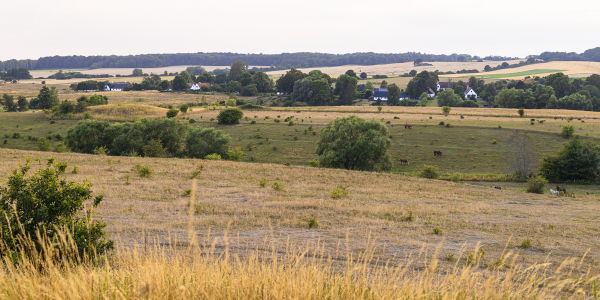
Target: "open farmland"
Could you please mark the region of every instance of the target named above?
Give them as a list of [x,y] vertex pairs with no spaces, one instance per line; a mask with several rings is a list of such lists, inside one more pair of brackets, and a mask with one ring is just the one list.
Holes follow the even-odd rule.
[[565,71],[563,70],[550,70],[540,69],[536,69],[534,70],[526,71],[513,73],[501,74],[492,74],[475,76],[478,78],[506,78],[517,77],[528,76],[544,74],[549,74],[561,72]]
[[[552,61],[552,62],[533,64],[520,67],[503,69],[484,73],[464,74],[443,75],[449,77],[468,77],[472,76],[479,77],[484,76],[484,78],[499,78],[522,79],[526,76],[538,75],[542,77],[554,73],[561,69],[563,73],[572,77],[586,77],[592,74],[600,74],[600,62],[574,61]],[[534,72],[535,70],[537,74],[527,73],[525,72]],[[546,71],[545,73],[540,73],[536,71]],[[498,76],[496,77],[488,77],[490,76]]]

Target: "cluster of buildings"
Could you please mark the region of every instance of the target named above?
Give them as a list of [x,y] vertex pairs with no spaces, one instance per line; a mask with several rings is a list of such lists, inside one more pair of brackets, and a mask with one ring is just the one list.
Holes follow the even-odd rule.
[[[388,101],[388,88],[375,88],[373,95],[373,100],[376,101],[380,100],[381,101]],[[468,99],[472,97],[479,98],[477,94],[473,89],[469,87],[467,82],[467,87],[464,93],[465,99]],[[437,92],[445,90],[450,88],[449,82],[439,82],[437,86]],[[400,101],[407,99],[411,99],[405,92],[400,92]],[[435,93],[430,87],[427,92],[428,97],[435,97]],[[363,90],[359,88],[360,92]]]

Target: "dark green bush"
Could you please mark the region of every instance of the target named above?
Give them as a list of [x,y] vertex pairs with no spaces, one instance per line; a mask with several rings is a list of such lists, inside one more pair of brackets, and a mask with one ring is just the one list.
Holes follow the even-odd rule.
[[527,182],[527,191],[528,193],[532,193],[543,194],[545,185],[549,182],[542,176],[537,176],[535,177],[531,177]]
[[175,118],[179,112],[179,110],[175,109],[171,108],[173,109],[168,110],[166,114],[167,118]]
[[231,140],[230,136],[225,134],[221,131],[213,128],[195,128],[189,132],[185,140],[187,156],[193,158],[205,158],[207,155],[216,153],[222,157],[228,158],[227,151]]
[[243,113],[241,109],[237,108],[229,108],[220,112],[218,116],[217,115],[218,124],[239,124],[239,120],[243,118]]
[[435,179],[439,178],[439,172],[437,167],[435,166],[429,165],[425,165],[424,168],[419,175],[420,177],[425,178],[431,179]]

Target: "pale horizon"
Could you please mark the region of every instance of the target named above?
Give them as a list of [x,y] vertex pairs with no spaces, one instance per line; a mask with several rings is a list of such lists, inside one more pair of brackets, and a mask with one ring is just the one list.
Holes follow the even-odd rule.
[[157,1],[125,1],[108,0],[101,3],[93,3],[70,0],[46,1],[35,0],[26,2],[11,2],[2,4],[5,11],[14,13],[4,14],[5,24],[21,24],[4,30],[0,39],[5,46],[0,53],[0,60],[19,59],[35,59],[48,56],[136,55],[145,54],[217,52],[278,54],[282,53],[311,52],[338,54],[362,52],[389,53],[418,52],[432,54],[469,54],[483,57],[493,55],[524,58],[528,55],[538,55],[545,51],[570,52],[580,53],[600,45],[600,38],[588,33],[600,24],[595,15],[600,9],[600,2],[584,1],[570,1],[569,7],[538,1],[506,1],[501,4],[463,0],[452,2],[433,0],[426,6],[415,3],[400,3],[396,1],[381,1],[366,3],[354,0],[321,2],[311,0],[300,3],[291,3],[269,0],[246,2],[232,0],[206,3],[185,0],[173,5],[166,5]]

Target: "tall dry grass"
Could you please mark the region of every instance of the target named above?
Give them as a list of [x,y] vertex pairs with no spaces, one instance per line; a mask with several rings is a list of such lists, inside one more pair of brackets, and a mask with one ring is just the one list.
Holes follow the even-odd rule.
[[[4,272],[0,272],[0,298],[7,299],[203,299],[357,299],[411,298],[416,299],[515,299],[552,298],[573,299],[597,299],[597,283],[599,276],[585,269],[582,259],[566,259],[556,271],[549,271],[549,263],[537,264],[526,268],[518,264],[518,256],[505,250],[501,259],[490,265],[482,265],[479,259],[483,254],[477,246],[472,253],[461,251],[453,268],[445,271],[438,268],[440,246],[432,253],[423,250],[408,256],[405,262],[397,265],[375,259],[373,245],[354,257],[347,251],[344,264],[336,264],[337,257],[325,255],[324,244],[299,249],[288,243],[285,252],[278,252],[273,244],[270,252],[251,251],[250,255],[244,258],[229,253],[228,246],[219,255],[215,249],[216,239],[208,237],[202,242],[197,242],[191,220],[186,243],[170,240],[167,246],[158,244],[119,248],[110,255],[72,259],[77,253],[71,236],[64,230],[57,244],[48,242],[37,252],[22,248],[20,254],[27,259],[16,260],[8,256],[3,256]],[[190,221],[193,214],[195,187],[189,202]],[[217,237],[229,245],[228,236]],[[270,247],[270,240],[265,240],[262,247]],[[182,250],[172,245],[187,245]]]

